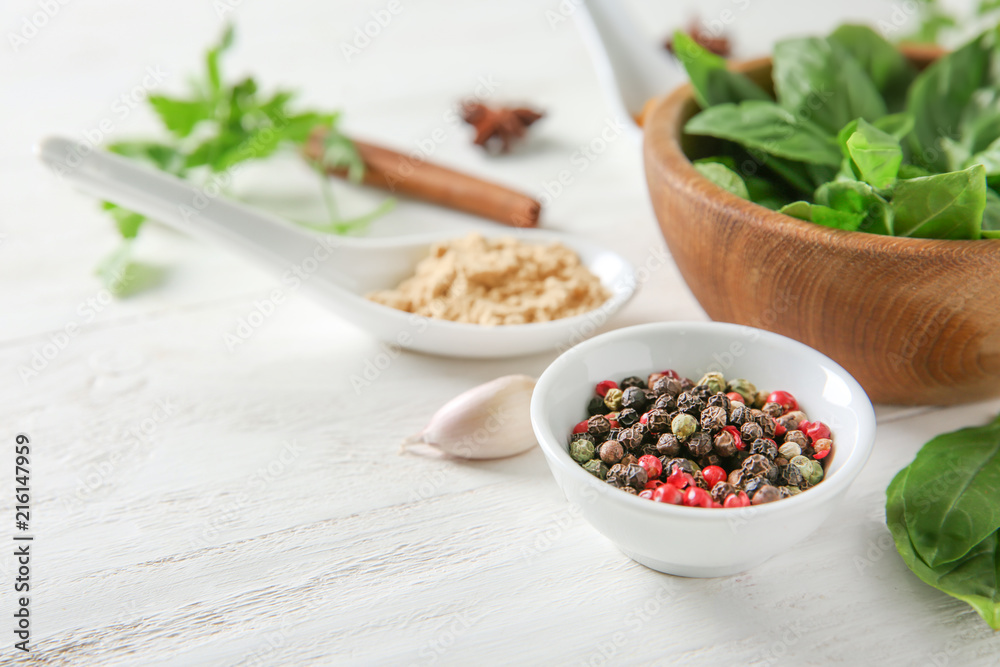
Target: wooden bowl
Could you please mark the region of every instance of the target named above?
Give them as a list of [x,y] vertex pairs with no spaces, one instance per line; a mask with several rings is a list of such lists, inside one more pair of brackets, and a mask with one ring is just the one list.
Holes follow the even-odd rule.
[[[792,337],[825,353],[854,374],[874,402],[905,404],[952,404],[1000,396],[1000,240],[963,241],[911,239],[836,230],[791,218],[731,194],[700,175],[687,156],[706,157],[713,140],[683,136],[682,127],[699,109],[687,84],[657,103],[645,117],[644,161],[648,187],[661,231],[686,282],[711,319],[754,326]],[[770,59],[760,59],[735,67],[770,88]],[[937,51],[903,49],[919,67],[939,56]]]

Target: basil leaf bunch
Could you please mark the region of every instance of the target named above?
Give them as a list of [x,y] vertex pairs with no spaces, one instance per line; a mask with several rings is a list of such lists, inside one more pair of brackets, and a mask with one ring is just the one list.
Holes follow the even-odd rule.
[[903,237],[967,240],[1000,238],[1000,133],[1000,28],[989,30],[920,72],[891,44],[867,26],[843,24],[828,37],[784,40],[775,46],[772,71],[773,97],[748,77],[728,70],[725,60],[710,53],[679,31],[674,38],[676,54],[687,70],[701,111],[686,123],[685,133],[717,139],[718,155],[698,161],[700,173],[733,194],[797,218],[837,229]]
[[938,436],[925,444],[912,463],[898,473],[887,489],[886,520],[897,549],[907,566],[924,582],[970,604],[993,629],[1000,629],[1000,415],[992,423],[982,427],[964,429]]
[[[351,181],[360,182],[366,167],[352,142],[338,130],[339,112],[291,111],[293,93],[279,90],[268,95],[262,94],[253,76],[230,83],[224,82],[219,61],[234,42],[234,29],[228,26],[217,44],[207,51],[204,61],[204,75],[192,82],[192,92],[188,97],[149,96],[148,101],[164,126],[168,138],[162,141],[136,140],[113,143],[106,148],[120,155],[143,162],[175,176],[207,183],[225,181],[219,175],[249,161],[266,159],[282,148],[300,148],[315,129],[325,133],[325,149],[322,164],[312,165],[318,172],[329,221],[322,224],[303,222],[298,223],[318,231],[343,234],[358,230],[393,206],[394,200],[388,199],[370,213],[351,219],[342,219],[337,211],[328,180],[322,173],[324,167],[345,169]],[[111,215],[125,243],[98,266],[98,273],[115,293],[123,295],[140,287],[132,277],[141,273],[131,259],[130,248],[146,219],[143,215],[120,207],[112,202],[103,202],[102,207]]]

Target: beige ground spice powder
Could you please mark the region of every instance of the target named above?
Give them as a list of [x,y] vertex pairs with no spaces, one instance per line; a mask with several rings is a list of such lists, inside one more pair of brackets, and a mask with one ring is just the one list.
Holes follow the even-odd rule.
[[395,289],[379,291],[367,295],[370,300],[404,311],[440,319],[491,326],[543,322],[572,316],[597,308],[610,297],[610,293],[582,263],[576,253],[560,244],[534,245],[521,242],[511,237],[488,239],[478,234],[471,234],[466,237],[434,244],[429,257],[419,262],[415,275],[405,280]]

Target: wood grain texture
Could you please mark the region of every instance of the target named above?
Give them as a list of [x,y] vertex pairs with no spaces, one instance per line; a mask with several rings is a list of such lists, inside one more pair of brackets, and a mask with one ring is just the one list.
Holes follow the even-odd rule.
[[[829,355],[854,375],[875,402],[906,404],[954,404],[1000,395],[1000,243],[993,241],[952,241],[897,238],[831,229],[785,216],[726,192],[697,173],[686,154],[701,155],[704,146],[697,138],[681,136],[684,123],[699,110],[688,85],[669,95],[647,115],[644,151],[648,187],[662,232],[689,287],[712,319],[756,326],[795,338]],[[756,60],[740,67],[761,82],[769,82],[769,60]],[[936,52],[921,49],[912,54],[918,64],[925,63]]]

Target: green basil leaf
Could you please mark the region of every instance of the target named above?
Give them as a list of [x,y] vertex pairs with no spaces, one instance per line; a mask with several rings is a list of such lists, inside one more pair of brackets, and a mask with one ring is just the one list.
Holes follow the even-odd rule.
[[940,143],[943,138],[956,139],[960,136],[960,129],[964,112],[977,90],[986,84],[989,72],[991,54],[995,40],[995,30],[981,35],[957,50],[943,56],[918,75],[910,88],[907,99],[907,110],[913,114],[915,121],[914,130],[911,136],[911,150],[920,163],[934,171],[945,171],[951,167]]
[[722,164],[715,162],[697,162],[693,165],[701,174],[720,187],[735,195],[744,199],[751,199],[745,183],[741,177],[735,172]]
[[898,178],[901,179],[911,179],[935,175],[930,171],[917,165],[903,163],[900,168]]
[[736,142],[747,148],[762,151],[771,155],[809,163],[838,166],[842,157],[834,139],[814,123],[797,120],[793,114],[772,102],[758,101],[748,101],[737,104],[720,104],[704,110],[689,120],[684,129],[689,134],[711,136]]
[[915,67],[902,55],[898,49],[869,27],[864,25],[848,25],[839,26],[828,38],[850,53],[868,75],[884,99],[889,110],[896,111],[905,107],[906,92],[917,73]]
[[905,502],[905,519],[912,542],[922,560],[933,568],[961,559],[976,545],[1000,529],[1000,416],[989,425],[963,429],[937,436],[925,444],[909,467],[909,473],[901,491]]
[[902,149],[898,140],[863,119],[857,119],[857,128],[847,139],[845,143],[848,154],[860,178],[877,189],[887,188],[895,181],[903,159]]
[[983,165],[988,178],[1000,175],[1000,137],[991,143],[986,149],[968,158],[962,166],[962,168],[968,168],[975,165]]
[[787,215],[824,226],[847,231],[857,231],[865,217],[865,213],[857,212],[841,211],[825,206],[802,201],[797,201],[780,208],[780,212]]
[[121,236],[125,239],[132,239],[136,237],[139,229],[146,219],[146,217],[133,211],[121,207],[111,202],[106,201],[101,204],[103,210],[107,211],[115,222]]
[[901,141],[911,132],[914,126],[914,116],[908,112],[902,112],[887,115],[871,123],[877,128]]
[[909,479],[909,465],[898,473],[887,489],[886,520],[898,552],[909,569],[927,584],[971,605],[993,629],[1000,629],[1000,532],[992,534],[975,546],[961,559],[938,568],[932,568],[920,558],[911,540],[906,521],[906,506],[903,489]]
[[984,166],[978,165],[965,170],[898,181],[892,192],[891,204],[893,209],[895,234],[899,236],[942,239],[980,239],[981,225],[986,202],[986,182]]
[[743,74],[729,71],[727,61],[723,58],[705,49],[684,31],[676,31],[673,37],[673,51],[686,69],[694,91],[696,99],[703,109],[717,104],[741,102],[747,100],[772,100],[768,93]]
[[881,196],[867,183],[851,180],[839,180],[823,184],[816,192],[816,203],[841,211],[865,215],[857,230],[871,233],[885,235],[893,235],[893,212],[889,202]]
[[982,233],[982,238],[987,239],[1000,239],[1000,196],[991,188],[987,189],[986,207],[983,214]]
[[771,180],[758,176],[746,176],[744,179],[748,192],[750,200],[764,207],[777,211],[790,202],[789,197],[778,187]]
[[887,114],[885,102],[872,80],[850,53],[837,43],[820,38],[803,38],[782,41],[775,46],[772,75],[779,104],[799,117],[808,118],[831,133],[835,133],[851,120],[860,117],[873,121]]
[[202,100],[181,100],[159,95],[151,95],[148,100],[168,130],[180,139],[189,136],[198,123],[205,120],[211,119],[213,110],[210,104]]

